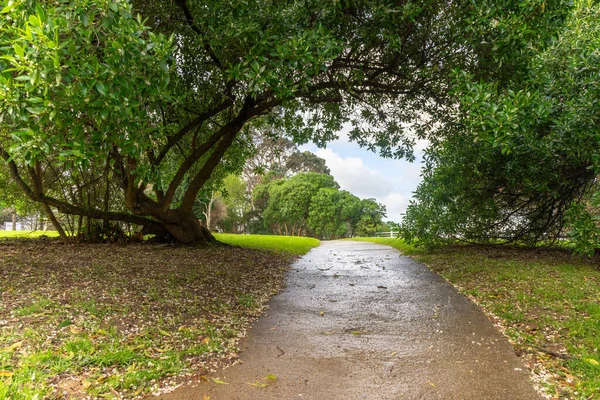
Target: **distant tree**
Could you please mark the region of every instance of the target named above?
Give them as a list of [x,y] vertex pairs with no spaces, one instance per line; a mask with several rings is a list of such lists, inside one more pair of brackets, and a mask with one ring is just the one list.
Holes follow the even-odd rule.
[[289,138],[285,137],[284,132],[271,126],[262,126],[256,129],[252,140],[251,153],[246,161],[243,169],[242,176],[247,185],[247,190],[249,194],[253,192],[254,188],[258,185],[264,182],[264,176],[268,176],[267,183],[269,180],[282,178],[286,174],[282,166],[284,166],[288,157],[292,154],[297,151],[297,146]]
[[250,210],[250,205],[246,190],[246,183],[239,177],[235,175],[230,175],[223,180],[223,201],[227,208],[227,216],[225,220],[221,221],[219,225],[226,225],[230,228],[227,230],[237,233],[244,232],[246,229],[246,221],[247,215]]
[[343,205],[341,201],[341,192],[334,188],[322,188],[312,197],[309,209],[309,215],[307,225],[314,234],[320,238],[334,239],[343,236],[347,231],[347,225],[343,218],[342,211]]
[[399,223],[392,221],[386,221],[385,224],[387,228],[386,230],[388,230],[388,228],[391,232],[395,232],[396,235],[400,234],[399,233],[400,227],[400,223]]
[[303,172],[315,172],[330,175],[330,169],[326,165],[326,161],[315,154],[308,151],[301,152],[297,151],[289,156],[286,161],[285,168],[286,175],[291,173],[292,174]]
[[284,181],[278,185],[271,185],[272,189],[269,190],[269,195],[268,204],[264,212],[264,220],[267,225],[277,224],[285,235],[306,235],[310,206],[313,198],[321,188],[337,188],[338,186],[331,176],[323,174],[309,172],[298,174]]
[[363,209],[361,200],[356,196],[346,191],[341,191],[340,200],[342,207],[342,212],[341,216],[342,220],[346,222],[347,226],[347,231],[346,233],[348,237],[354,237],[359,224],[361,220],[362,216]]
[[357,235],[362,236],[372,236],[377,231],[378,225],[382,223],[384,217],[386,217],[386,206],[378,203],[372,198],[361,200],[361,218],[357,227]]

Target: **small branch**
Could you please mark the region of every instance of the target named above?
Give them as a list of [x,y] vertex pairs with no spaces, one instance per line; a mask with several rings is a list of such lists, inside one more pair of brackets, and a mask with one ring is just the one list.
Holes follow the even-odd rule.
[[539,351],[564,360],[571,360],[575,358],[572,356],[560,353],[547,349],[542,348],[537,346],[530,346],[530,347]]
[[[186,0],[177,0],[177,4],[182,10],[185,16],[187,23],[194,32],[200,36],[203,36],[202,32],[195,23],[192,15],[187,5]],[[209,43],[205,40],[203,40],[203,45],[209,56],[214,63],[219,69],[223,69],[223,65],[214,52],[212,48]]]
[[233,104],[233,100],[229,98],[216,107],[206,112],[199,115],[170,138],[157,157],[153,160],[153,165],[158,166],[162,161],[172,147],[184,136],[188,133],[202,124],[202,123],[216,115]]

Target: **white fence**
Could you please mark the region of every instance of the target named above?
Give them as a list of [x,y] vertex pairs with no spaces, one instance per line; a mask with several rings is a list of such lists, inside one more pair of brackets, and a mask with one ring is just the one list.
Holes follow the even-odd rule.
[[[4,225],[4,230],[13,230],[13,223],[11,222],[5,222]],[[15,230],[19,231],[23,230],[23,224],[22,226],[21,222],[17,222],[15,228]]]
[[376,237],[387,237],[394,238],[398,237],[398,233],[400,232],[389,231],[391,232],[377,232],[373,235]]

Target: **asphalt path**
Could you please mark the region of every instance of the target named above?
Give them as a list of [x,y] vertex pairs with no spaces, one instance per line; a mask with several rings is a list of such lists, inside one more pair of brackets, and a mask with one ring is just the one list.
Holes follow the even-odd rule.
[[286,289],[271,300],[266,314],[257,321],[242,345],[241,363],[213,375],[228,384],[218,384],[211,381],[181,388],[159,398],[165,400],[185,400],[338,399],[395,399],[541,399],[532,386],[527,369],[515,354],[513,348],[476,306],[428,268],[390,247],[365,242],[343,241],[329,241],[322,244],[297,261],[288,273]]

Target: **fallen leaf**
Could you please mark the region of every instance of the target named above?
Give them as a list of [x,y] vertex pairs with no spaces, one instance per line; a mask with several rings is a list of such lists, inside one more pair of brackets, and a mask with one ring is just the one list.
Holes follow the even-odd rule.
[[356,335],[360,335],[364,332],[358,331],[351,331],[351,334]]
[[14,375],[14,373],[10,371],[2,370],[0,370],[0,377],[10,377]]
[[23,343],[23,341],[19,341],[19,342],[14,343],[11,345],[2,349],[2,351],[4,351],[9,352],[14,351],[22,347]]
[[323,312],[325,311],[321,311],[320,314],[322,316],[324,316],[325,313]]
[[210,400],[210,396],[209,396],[205,394],[204,396],[203,394],[203,400]]
[[595,366],[599,366],[600,364],[597,360],[590,358],[586,358],[585,361]]
[[433,383],[431,381],[427,381],[427,382],[431,387],[436,388],[438,387]]
[[162,348],[154,348],[154,350],[158,351],[156,352],[162,353],[166,352],[170,350],[170,348],[168,345],[167,347],[160,349]]
[[217,384],[221,384],[228,385],[229,383],[223,381],[217,378],[211,377],[213,378],[211,378],[213,382]]
[[335,331],[325,331],[321,334],[326,335],[330,335],[335,334]]
[[74,334],[79,334],[83,331],[82,330],[78,328],[73,325],[70,325],[69,328],[70,332]]
[[268,375],[264,378],[269,381],[276,381],[277,379],[275,375],[271,374]]
[[158,331],[164,336],[171,336],[171,333],[168,332],[164,330],[160,329]]
[[204,338],[201,342],[203,344],[208,344],[210,342],[210,338],[208,337]]
[[269,386],[265,383],[261,383],[257,381],[258,382],[253,383],[247,382],[248,385],[258,387],[264,387]]
[[109,386],[109,389],[114,396],[119,400],[121,400],[121,397],[119,393],[111,386]]
[[377,286],[377,288],[382,289],[387,289],[387,287],[385,286],[383,286],[379,285],[381,286]]
[[92,383],[90,381],[84,380],[83,382],[82,380],[82,385],[84,389],[87,389],[91,387]]

